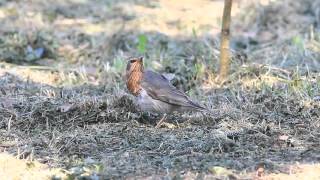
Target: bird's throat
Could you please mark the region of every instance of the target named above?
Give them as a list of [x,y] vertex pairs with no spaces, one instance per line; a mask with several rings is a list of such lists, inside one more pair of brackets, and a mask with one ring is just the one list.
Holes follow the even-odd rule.
[[141,83],[143,76],[143,72],[142,72],[139,70],[135,70],[131,71],[128,77],[126,84],[128,89],[133,95],[137,96],[139,93],[141,89]]

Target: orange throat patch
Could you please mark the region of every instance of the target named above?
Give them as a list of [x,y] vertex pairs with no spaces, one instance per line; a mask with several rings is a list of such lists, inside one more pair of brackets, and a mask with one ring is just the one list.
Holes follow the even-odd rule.
[[141,89],[141,82],[143,74],[143,72],[139,71],[133,71],[128,75],[126,84],[128,89],[130,92],[131,93],[135,96],[137,96],[139,93]]

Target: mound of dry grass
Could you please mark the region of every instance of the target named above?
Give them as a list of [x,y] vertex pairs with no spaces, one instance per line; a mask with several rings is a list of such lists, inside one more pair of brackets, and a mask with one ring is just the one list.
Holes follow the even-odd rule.
[[296,161],[305,162],[313,162],[319,152],[313,147],[317,147],[319,136],[319,102],[313,100],[308,103],[303,102],[304,98],[297,99],[292,96],[285,97],[283,93],[277,94],[274,90],[266,88],[246,91],[225,90],[219,93],[208,93],[204,101],[219,109],[219,117],[179,116],[172,116],[170,122],[175,124],[174,129],[154,129],[150,121],[144,121],[132,104],[131,97],[119,92],[117,94],[98,87],[82,87],[70,89],[59,89],[30,82],[24,82],[13,76],[7,75],[2,77],[3,86],[2,90],[0,114],[2,121],[1,143],[14,142],[9,146],[5,146],[5,150],[15,154],[17,148],[26,158],[31,154],[40,161],[54,166],[61,165],[65,167],[80,167],[79,173],[87,173],[81,167],[86,167],[81,159],[91,157],[98,167],[104,168],[98,175],[107,178],[129,176],[140,174],[151,175],[155,174],[166,175],[166,169],[170,169],[168,174],[175,174],[182,170],[204,172],[208,173],[211,167],[221,166],[230,168],[240,172],[244,170],[253,171],[260,164],[267,168],[267,172],[278,172],[281,167]]

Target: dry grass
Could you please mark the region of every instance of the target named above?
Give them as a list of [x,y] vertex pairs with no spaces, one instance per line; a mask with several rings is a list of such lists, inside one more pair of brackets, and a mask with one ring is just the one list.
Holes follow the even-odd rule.
[[[154,2],[144,1],[85,1],[74,0],[69,2],[59,0],[50,4],[35,0],[31,6],[25,3],[1,1],[0,18],[2,25],[0,43],[0,107],[0,150],[19,158],[17,159],[4,155],[0,157],[0,173],[19,179],[23,177],[42,179],[54,175],[70,178],[108,179],[125,178],[159,178],[211,179],[215,178],[270,179],[282,179],[319,178],[320,120],[320,76],[319,72],[320,42],[318,1],[275,1],[264,5],[248,1],[234,11],[234,39],[232,57],[232,73],[223,86],[214,83],[219,54],[219,41],[213,35],[211,20],[217,17],[216,26],[220,23],[218,19],[223,1],[201,2],[190,0],[183,5],[161,1]],[[217,116],[194,114],[171,115],[166,126],[155,130],[154,125],[158,118],[138,113],[130,95],[126,92],[123,81],[126,56],[145,54],[147,66],[158,71],[177,74],[172,83],[215,111]],[[220,9],[207,17],[201,18],[201,11],[215,11],[214,7]],[[20,165],[13,168],[9,163],[1,163],[2,157],[4,161]],[[164,11],[170,11],[170,16],[164,16]],[[12,173],[15,168],[20,169],[18,174]],[[41,47],[45,52],[38,57]],[[36,165],[28,169],[30,162]],[[143,37],[147,39],[146,44],[142,42]],[[246,15],[240,12],[246,10]]]

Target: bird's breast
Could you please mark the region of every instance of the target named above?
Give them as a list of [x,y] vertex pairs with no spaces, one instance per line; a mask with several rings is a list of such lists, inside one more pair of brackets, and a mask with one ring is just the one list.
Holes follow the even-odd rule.
[[132,94],[136,96],[140,93],[141,87],[141,85],[140,84],[143,76],[142,72],[135,71],[131,73],[130,73],[127,78],[127,83],[126,81],[127,88]]
[[145,112],[162,113],[168,113],[172,112],[173,108],[172,105],[169,104],[152,98],[152,97],[148,95],[146,91],[142,88],[139,94],[136,98],[136,101],[141,110]]

